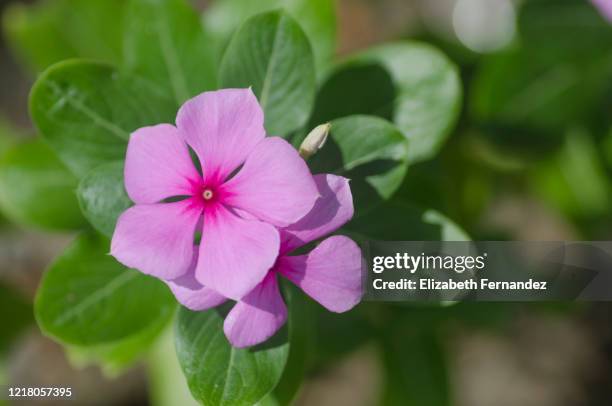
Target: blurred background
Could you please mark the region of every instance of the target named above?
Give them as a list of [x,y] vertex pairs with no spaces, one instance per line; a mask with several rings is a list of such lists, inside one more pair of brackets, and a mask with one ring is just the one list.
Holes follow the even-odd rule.
[[[437,157],[411,167],[398,195],[440,211],[460,225],[475,240],[612,240],[612,27],[600,10],[587,0],[338,0],[338,57],[381,43],[401,38],[418,39],[438,46],[459,66],[464,88],[463,107],[458,125]],[[316,362],[296,401],[298,405],[326,405],[593,406],[612,405],[612,306],[607,303],[548,303],[544,304],[464,303],[449,307],[414,306],[388,308],[378,304],[363,304],[347,315],[320,314]],[[0,382],[31,386],[72,386],[79,397],[70,404],[99,405],[188,404],[189,399],[170,339],[164,337],[146,359],[121,374],[105,371],[88,363],[41,335],[32,316],[32,301],[42,273],[53,257],[67,246],[73,234],[37,231],[20,220],[18,211],[0,195]],[[38,72],[59,57],[112,55],[113,50],[97,49],[95,41],[83,45],[75,34],[82,16],[71,14],[70,7],[54,12],[55,0],[37,1],[0,0],[4,28],[0,43],[0,155],[35,135],[27,113],[27,93]],[[37,32],[23,33],[22,25],[34,19],[39,26],[49,24],[73,30],[61,38],[36,38]],[[62,184],[64,171],[54,162],[31,168],[47,172],[46,182]],[[29,54],[27,45],[39,41],[49,53]],[[209,2],[196,1],[195,5],[204,12]],[[50,399],[44,404],[61,404]]]

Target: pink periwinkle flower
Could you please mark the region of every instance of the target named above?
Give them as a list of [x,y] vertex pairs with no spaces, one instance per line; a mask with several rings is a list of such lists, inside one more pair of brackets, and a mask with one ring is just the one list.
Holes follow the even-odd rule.
[[598,8],[600,12],[608,21],[612,22],[612,0],[591,0],[594,5]]
[[[224,332],[234,347],[246,347],[258,344],[268,339],[286,322],[287,309],[279,290],[278,277],[283,276],[299,287],[308,295],[332,312],[346,312],[359,302],[362,296],[362,258],[360,249],[352,240],[344,236],[333,236],[324,240],[306,255],[291,255],[295,250],[332,232],[347,222],[353,216],[353,202],[348,180],[339,176],[326,174],[314,177],[320,196],[308,214],[291,226],[280,228],[281,242],[278,259],[262,281],[251,291],[237,302],[225,319]],[[200,311],[216,306],[226,301],[224,296],[198,282],[193,272],[189,272],[181,278],[167,282],[179,302],[191,310]]]
[[[289,227],[310,212],[319,196],[317,185],[304,161],[290,144],[278,137],[266,137],[263,112],[251,89],[225,89],[212,92],[206,92],[186,102],[179,110],[175,125],[164,124],[138,129],[130,136],[125,163],[125,188],[134,205],[119,217],[111,244],[111,254],[124,265],[166,281],[178,280],[186,276],[228,298],[240,300],[262,282],[277,259],[281,245],[281,236],[278,227]],[[195,152],[201,165],[201,174],[191,158],[189,147]],[[200,245],[194,248],[195,235],[201,231]]]

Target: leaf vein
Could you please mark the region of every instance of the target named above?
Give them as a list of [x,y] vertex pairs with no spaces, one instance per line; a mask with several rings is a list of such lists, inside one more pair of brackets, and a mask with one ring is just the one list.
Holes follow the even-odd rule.
[[161,9],[156,13],[157,25],[158,29],[157,31],[163,58],[166,65],[177,103],[180,104],[189,98],[189,93],[187,89],[186,79],[178,57],[173,47],[169,28],[165,21],[160,15]]
[[281,25],[283,21],[284,17],[282,15],[279,20],[273,41],[272,49],[269,62],[265,72],[260,101],[263,110],[265,111],[266,106],[269,96],[271,90],[272,72],[275,65],[276,55],[277,54],[280,40],[279,40],[281,29]]
[[230,353],[230,358],[224,381],[224,385],[221,398],[221,402],[225,401],[227,395],[227,391],[229,387],[228,382],[231,376],[231,370],[232,370],[235,357],[235,352],[236,352],[233,346],[231,346]]
[[50,81],[47,83],[51,87],[52,91],[56,93],[58,99],[64,100],[75,109],[94,121],[97,124],[122,140],[127,140],[129,137],[129,132],[114,124],[91,109],[81,102],[74,98],[74,95],[69,92],[64,92],[60,86],[54,82]]
[[138,274],[133,271],[129,272],[123,273],[113,279],[107,284],[95,291],[80,303],[76,305],[57,319],[55,323],[57,326],[61,326],[102,299],[106,296],[112,294],[117,289],[134,279]]

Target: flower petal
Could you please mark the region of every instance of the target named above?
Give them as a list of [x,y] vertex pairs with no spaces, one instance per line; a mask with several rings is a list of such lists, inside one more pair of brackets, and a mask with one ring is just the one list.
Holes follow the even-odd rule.
[[173,196],[188,195],[192,194],[192,186],[201,179],[191,159],[187,146],[180,137],[176,128],[166,123],[154,126],[141,128],[132,133],[128,144],[124,174],[126,190],[131,200],[138,204],[145,204],[156,203]]
[[260,284],[255,287],[252,291],[234,306],[227,316],[224,323],[224,331],[227,338],[234,347],[241,348],[256,345],[263,342],[274,335],[287,319],[287,309],[279,290],[276,274],[271,271]]
[[213,290],[202,285],[195,279],[195,269],[198,258],[198,254],[197,247],[195,247],[192,263],[189,270],[182,276],[174,280],[166,282],[176,298],[182,305],[194,311],[200,311],[215,307],[226,301],[227,299]]
[[241,298],[261,282],[276,260],[279,251],[280,239],[278,232],[273,226],[256,220],[248,220],[239,217],[221,205],[205,212],[204,219],[204,227],[199,251],[200,255],[195,274],[198,281],[205,286],[209,287],[225,296],[236,300]]
[[608,21],[612,22],[612,1],[608,0],[592,0],[592,3],[598,8],[601,13]]
[[137,269],[144,273],[166,280],[176,279],[187,272],[192,261],[194,253],[194,234],[202,211],[195,206],[191,200],[184,200],[179,202],[147,205],[137,205],[128,209],[119,217],[111,245],[111,254],[120,262],[129,267]]
[[324,236],[339,228],[352,218],[354,212],[353,201],[348,179],[339,176],[328,174],[314,175],[314,177],[320,197],[308,214],[297,222],[281,230],[281,254],[286,253]]
[[184,139],[196,152],[201,162],[205,178],[222,181],[233,171],[244,162],[248,155],[265,136],[263,111],[251,89],[226,89],[202,93],[183,104],[178,113],[176,121],[179,132]]
[[349,310],[359,302],[362,296],[362,275],[363,263],[360,249],[352,240],[344,236],[334,236],[325,240],[307,255],[297,256],[284,256],[279,258],[276,268],[280,273],[299,287],[307,294],[330,311],[337,312],[344,312]]
[[227,204],[246,211],[262,220],[281,227],[294,223],[308,213],[319,196],[314,180],[305,162],[291,145],[281,138],[275,137],[269,137],[260,142],[249,156],[241,170],[222,187],[227,194],[225,200]]

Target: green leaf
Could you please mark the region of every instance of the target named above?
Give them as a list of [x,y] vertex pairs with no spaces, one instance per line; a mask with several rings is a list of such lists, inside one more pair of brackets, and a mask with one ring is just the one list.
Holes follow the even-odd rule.
[[441,406],[449,406],[451,402],[450,386],[446,359],[443,346],[436,334],[430,331],[420,332],[407,332],[405,327],[386,335],[383,347],[383,357],[386,369],[386,386],[383,396],[383,406],[418,406],[422,405]]
[[18,223],[48,229],[68,230],[79,228],[85,224],[77,203],[75,192],[77,180],[63,165],[57,158],[51,149],[38,139],[13,146],[0,159],[0,208],[7,217]]
[[85,1],[63,0],[48,0],[29,5],[14,3],[7,8],[3,20],[7,39],[18,56],[34,71],[41,71],[52,64],[68,58],[83,57],[114,63],[121,62],[121,43],[126,2],[122,0],[89,0]]
[[411,145],[396,127],[385,120],[370,116],[351,116],[332,121],[331,135],[322,149],[310,159],[309,163],[314,173],[334,173],[351,179],[351,187],[357,212],[370,207],[391,196],[400,185],[406,172],[408,152]]
[[218,48],[223,49],[227,44],[232,34],[243,21],[259,13],[281,8],[298,21],[303,28],[313,47],[313,51],[317,68],[321,70],[329,63],[335,52],[336,40],[336,25],[335,0],[260,0],[256,1],[248,0],[216,0],[205,12],[203,16],[205,28],[215,40]]
[[78,187],[77,194],[82,211],[88,221],[93,225],[96,230],[109,237],[113,234],[118,216],[133,204],[127,195],[124,188],[123,171],[124,166],[122,161],[105,163],[91,171],[84,177],[81,180]]
[[129,23],[126,27],[124,42],[124,60],[126,69],[146,79],[161,92],[172,95],[177,107],[189,98],[202,92],[216,87],[216,68],[213,48],[202,27],[199,16],[185,0],[132,0],[126,16]]
[[364,213],[357,213],[345,228],[350,233],[357,237],[393,241],[470,241],[469,236],[457,225],[443,215],[433,210],[422,209],[397,199],[383,203]]
[[285,13],[276,11],[258,15],[246,21],[234,36],[223,58],[220,69],[220,77],[221,87],[252,87],[265,113],[265,123],[268,134],[286,136],[305,123],[310,114],[314,100],[315,86],[315,72],[311,48],[307,38],[298,24]]
[[555,155],[535,166],[529,179],[531,187],[534,193],[552,206],[557,208],[569,216],[584,218],[595,218],[601,220],[601,216],[608,214],[612,198],[610,181],[601,156],[590,134],[582,130],[577,129],[568,131],[562,147]]
[[278,405],[290,405],[301,387],[310,360],[314,345],[315,317],[316,306],[314,302],[305,296],[295,285],[288,283],[283,283],[283,290],[288,309],[288,324],[290,345],[288,358],[281,378],[278,384],[270,395]]
[[216,309],[200,312],[193,312],[181,307],[179,312],[176,328],[176,347],[178,358],[193,396],[204,405],[225,406],[251,406],[264,398],[278,383],[287,360],[289,349],[286,333],[282,331],[270,340],[259,346],[247,349],[237,349],[231,346],[223,333],[223,316]]
[[310,128],[322,123],[328,122],[338,118],[353,115],[374,115],[391,121],[393,117],[393,101],[396,97],[397,89],[390,74],[386,68],[377,62],[354,62],[341,65],[335,69],[322,85],[317,94],[313,113],[309,124]]
[[79,368],[83,368],[92,364],[100,366],[105,374],[110,377],[117,377],[148,351],[158,339],[160,335],[168,325],[170,317],[161,317],[145,328],[129,336],[119,340],[99,345],[87,346],[77,346],[71,345],[67,346],[67,354],[72,364]]
[[127,269],[109,255],[109,241],[103,237],[91,234],[83,234],[62,254],[53,263],[44,276],[37,294],[35,305],[35,313],[39,324],[44,333],[65,343],[80,346],[96,346],[120,341],[146,330],[163,319],[169,318],[175,307],[175,303],[168,289],[159,281],[134,270]]
[[457,68],[444,54],[430,45],[411,42],[403,42],[378,47],[366,52],[362,57],[366,61],[379,61],[389,72],[398,89],[394,103],[393,121],[410,141],[409,160],[414,162],[430,158],[438,152],[455,124],[461,107],[461,83]]
[[135,76],[121,74],[109,65],[75,60],[57,63],[42,74],[34,85],[30,97],[30,114],[42,135],[66,165],[80,178],[88,171],[103,163],[123,159],[130,132],[142,126],[173,121],[176,111],[173,102],[147,82]]
[[438,152],[457,120],[460,108],[462,90],[457,68],[444,54],[430,45],[409,41],[404,41],[376,47],[351,57],[337,67],[324,83],[317,96],[315,111],[310,123],[314,125],[351,114],[365,114],[376,115],[393,121],[410,142],[409,161],[412,163],[430,158]]
[[282,404],[277,401],[273,395],[273,393],[271,393],[263,399],[255,404],[254,406],[281,406]]

